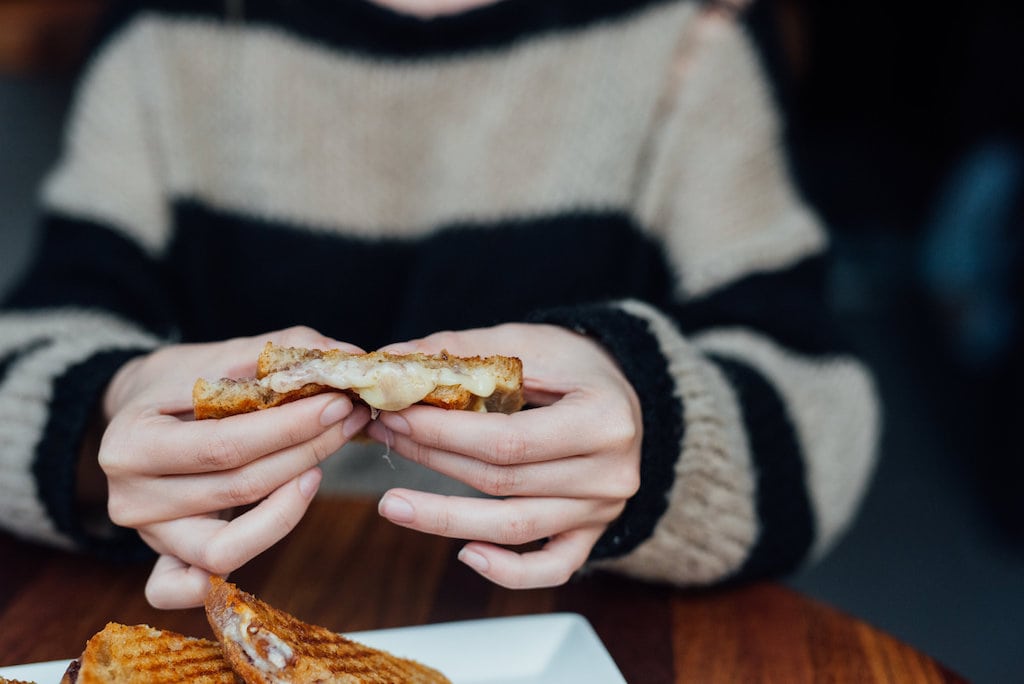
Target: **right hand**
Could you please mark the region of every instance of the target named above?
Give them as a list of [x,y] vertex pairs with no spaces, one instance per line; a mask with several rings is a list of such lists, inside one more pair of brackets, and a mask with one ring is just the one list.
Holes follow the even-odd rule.
[[[314,396],[268,410],[215,420],[192,421],[191,388],[196,378],[253,376],[257,356],[267,340],[283,345],[361,350],[329,339],[308,328],[293,328],[264,335],[215,343],[167,346],[127,363],[113,378],[104,397],[103,408],[107,424],[97,458],[107,480],[109,517],[117,525],[137,529],[143,540],[160,555],[145,589],[148,601],[157,608],[181,608],[202,605],[210,574],[227,575],[284,537],[300,521],[319,485],[321,474],[317,465],[362,430],[370,417],[366,407],[355,407],[347,396],[338,392]],[[234,518],[233,509],[257,504]]]

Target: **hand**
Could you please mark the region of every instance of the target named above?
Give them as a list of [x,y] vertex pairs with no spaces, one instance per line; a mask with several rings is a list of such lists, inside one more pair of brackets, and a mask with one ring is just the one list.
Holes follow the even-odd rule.
[[[597,540],[638,489],[642,423],[638,397],[612,357],[595,341],[557,326],[510,324],[492,328],[436,334],[418,341],[389,348],[397,352],[446,350],[457,355],[505,354],[522,358],[527,401],[536,407],[511,415],[449,411],[427,406],[414,406],[399,412],[384,412],[367,428],[368,434],[411,459],[498,498],[448,497],[406,489],[388,491],[379,504],[380,513],[396,524],[441,536],[472,540],[460,552],[459,559],[495,583],[515,589],[563,584],[583,565]],[[540,549],[520,553],[503,546],[524,544],[546,539]]]
[[[281,539],[299,522],[317,489],[322,475],[316,466],[361,430],[370,418],[366,407],[355,408],[348,397],[339,393],[318,395],[268,410],[216,420],[191,421],[191,387],[196,378],[253,376],[258,354],[268,339],[283,345],[356,349],[330,340],[307,328],[296,328],[251,338],[241,338],[219,343],[169,346],[129,362],[115,375],[105,395],[103,408],[108,424],[99,449],[99,464],[106,475],[109,493],[108,512],[114,524],[137,529],[143,539],[161,555],[147,584],[146,596],[155,607],[174,608],[200,605],[207,594],[209,574],[227,575]],[[232,519],[233,508],[254,505],[251,509]]]

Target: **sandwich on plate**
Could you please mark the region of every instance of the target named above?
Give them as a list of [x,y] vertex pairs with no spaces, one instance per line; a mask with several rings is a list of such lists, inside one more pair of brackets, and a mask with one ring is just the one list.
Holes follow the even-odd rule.
[[130,626],[112,622],[89,639],[81,656],[70,664],[60,684],[131,684],[189,682],[196,684],[240,684],[243,680],[237,676],[223,656],[220,644],[211,640],[186,636],[172,631],[158,629],[145,625]]
[[[130,626],[112,622],[89,639],[81,656],[70,663],[60,684],[159,684],[175,682],[189,682],[195,684],[303,684],[326,683],[353,684],[452,684],[443,674],[427,665],[358,643],[326,628],[308,623],[255,597],[218,577],[213,577],[205,606],[206,614],[217,641],[188,636],[143,625]],[[1,679],[0,684],[32,684]]]

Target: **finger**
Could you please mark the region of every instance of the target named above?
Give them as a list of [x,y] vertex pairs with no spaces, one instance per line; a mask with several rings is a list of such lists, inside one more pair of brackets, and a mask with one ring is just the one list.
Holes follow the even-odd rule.
[[604,531],[603,525],[568,531],[553,538],[539,550],[521,553],[490,544],[475,542],[466,545],[459,553],[458,559],[493,582],[510,589],[522,589],[558,586],[567,582],[577,570],[584,565],[593,547]]
[[158,406],[163,413],[176,414],[191,411],[191,389],[196,377],[215,378],[227,377],[231,378],[252,377],[256,372],[258,355],[268,341],[281,346],[296,346],[325,349],[334,348],[352,352],[362,352],[356,346],[328,338],[311,328],[300,326],[256,336],[235,338],[222,343],[173,345],[153,353],[163,357],[165,366],[181,369],[183,363],[190,372],[183,372],[163,378],[163,382],[145,387],[136,398],[140,406]]
[[278,346],[287,347],[298,347],[327,350],[338,349],[352,353],[364,353],[363,349],[355,345],[325,336],[315,329],[305,326],[296,326],[272,332],[267,334],[233,340],[231,346],[224,352],[230,365],[222,368],[218,366],[210,371],[211,375],[235,378],[253,376],[256,372],[258,356],[268,341]]
[[277,345],[284,346],[303,347],[317,349],[340,349],[344,351],[355,353],[364,353],[363,349],[355,345],[326,336],[315,329],[307,326],[296,326],[272,332],[264,336],[256,336],[249,339],[261,341],[259,346],[261,350],[263,345],[268,340]]
[[425,337],[391,344],[381,349],[393,353],[412,353],[419,352],[433,354],[445,350],[452,354],[463,356],[485,356],[495,354],[516,355],[517,350],[522,348],[522,334],[515,334],[516,325],[501,325],[490,328],[482,328],[454,331],[446,331],[436,332]]
[[[138,416],[119,417],[107,432],[114,436],[105,439],[101,452],[101,465],[107,473],[128,472],[145,475],[164,475],[209,472],[237,468],[267,454],[306,442],[353,415],[353,404],[345,394],[328,393],[285,404],[271,409],[214,420],[184,422],[174,417],[150,411]],[[350,436],[362,428],[360,413],[344,423]]]
[[568,395],[556,404],[511,414],[447,411],[427,406],[413,406],[398,412],[382,412],[379,417],[380,422],[396,434],[408,436],[418,443],[432,448],[468,455],[497,465],[513,465],[561,458],[605,449],[610,444],[624,444],[635,438],[636,430],[628,410],[618,407],[614,399],[604,400],[600,406],[577,395]]
[[261,411],[233,416],[218,420],[207,420],[184,424],[159,423],[167,431],[160,437],[169,440],[175,437],[178,441],[178,470],[163,470],[162,473],[181,472],[187,473],[220,470],[238,467],[264,455],[309,441],[352,415],[354,407],[350,398],[342,393],[328,393]]
[[483,541],[507,545],[518,545],[553,536],[570,529],[607,523],[614,515],[619,506],[602,501],[554,498],[523,498],[497,499],[445,496],[405,489],[392,489],[383,496],[378,506],[379,513],[393,523],[423,532],[451,538]]
[[209,588],[209,581],[211,574],[202,569],[191,566],[172,556],[161,555],[156,562],[145,587],[145,596],[152,606],[159,609],[183,609],[202,606]]
[[123,486],[111,492],[108,501],[108,512],[113,522],[124,527],[139,527],[159,522],[195,516],[246,505],[262,500],[284,484],[317,465],[340,449],[349,440],[339,424],[305,443],[267,455],[239,468],[211,473],[144,478],[140,478],[133,488]]
[[513,466],[497,465],[471,457],[424,446],[403,435],[389,434],[383,425],[371,424],[366,432],[373,438],[388,443],[392,449],[406,458],[468,485],[484,493],[494,496],[516,496],[626,499],[634,495],[639,485],[639,468],[633,461],[610,454],[605,455],[591,454]]
[[255,507],[230,521],[207,517],[184,518],[148,526],[146,535],[157,538],[157,544],[149,544],[166,554],[175,556],[187,565],[197,566],[218,575],[228,574],[272,546],[289,533],[302,518],[319,485],[322,475],[319,469],[313,469],[281,487]]

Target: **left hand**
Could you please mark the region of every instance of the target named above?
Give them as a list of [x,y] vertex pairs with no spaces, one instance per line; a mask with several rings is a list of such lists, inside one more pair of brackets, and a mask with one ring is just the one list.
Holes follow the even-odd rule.
[[[404,489],[389,490],[379,503],[380,514],[397,524],[436,535],[471,540],[460,552],[459,559],[495,583],[512,589],[562,585],[585,563],[593,547],[611,521],[618,517],[640,484],[641,412],[638,396],[610,354],[597,342],[559,326],[533,324],[509,324],[491,328],[439,333],[417,341],[390,347],[390,352],[438,352],[443,349],[457,355],[505,354],[523,359],[526,399],[535,407],[512,415],[451,411],[419,405],[397,412],[384,412],[366,428],[369,435],[413,460],[498,498],[451,497]],[[545,540],[541,548],[521,553],[504,547]]]

